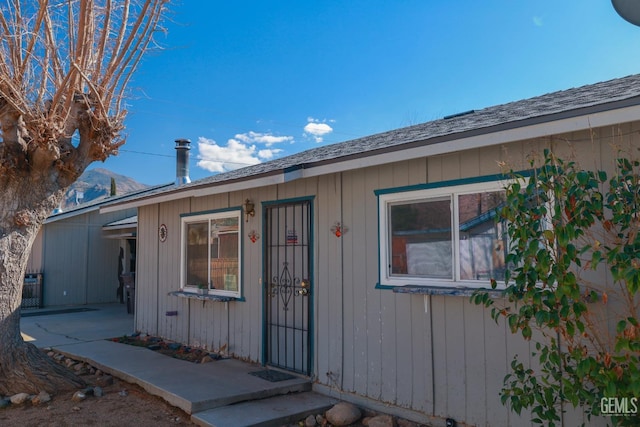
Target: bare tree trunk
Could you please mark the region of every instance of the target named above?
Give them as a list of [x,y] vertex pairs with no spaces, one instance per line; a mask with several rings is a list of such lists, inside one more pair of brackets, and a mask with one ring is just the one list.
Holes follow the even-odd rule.
[[89,164],[115,154],[125,141],[121,134],[126,113],[123,105],[128,84],[144,53],[153,46],[154,35],[159,28],[169,0],[103,0],[81,1],[74,0],[38,1],[11,0],[0,2],[0,393],[54,391],[81,385],[82,381],[51,361],[32,345],[25,344],[20,334],[20,307],[24,273],[33,241],[45,219],[59,203],[66,188],[77,179]]
[[0,341],[2,348],[0,355],[0,395],[9,395],[21,392],[36,394],[43,390],[51,393],[81,387],[85,383],[70,370],[58,364],[32,344],[24,342],[20,333],[20,308],[24,275],[32,244],[41,225],[63,194],[63,190],[59,190],[45,197],[42,192],[48,193],[42,183],[33,184],[29,179],[12,180],[13,185],[5,186],[0,198],[0,205],[5,207],[0,213]]

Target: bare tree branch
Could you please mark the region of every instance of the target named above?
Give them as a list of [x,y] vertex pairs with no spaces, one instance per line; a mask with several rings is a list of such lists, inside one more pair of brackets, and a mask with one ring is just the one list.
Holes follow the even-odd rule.
[[[122,108],[127,86],[143,55],[150,48],[154,33],[163,16],[167,2],[163,0],[44,0],[37,3],[15,0],[0,9],[0,95],[11,114],[3,114],[3,121],[11,121],[15,114],[20,114],[24,123],[25,140],[30,145],[29,154],[41,149],[50,155],[52,161],[69,161],[87,155],[90,161],[102,160],[114,153],[123,142],[120,134],[126,113]],[[3,143],[17,143],[15,124],[2,124]],[[78,95],[85,95],[86,108],[77,108]],[[58,157],[62,154],[81,148],[74,156]],[[66,165],[72,169],[82,169],[83,160],[74,165]],[[74,135],[80,138],[73,144]]]

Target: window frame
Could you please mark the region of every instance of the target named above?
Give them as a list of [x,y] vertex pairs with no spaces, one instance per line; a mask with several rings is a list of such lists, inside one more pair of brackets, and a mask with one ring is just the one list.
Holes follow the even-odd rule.
[[[202,293],[201,289],[195,286],[191,286],[187,285],[187,243],[188,234],[187,229],[189,224],[207,221],[208,232],[207,230],[207,269],[208,281],[205,295],[228,297],[241,299],[243,294],[242,265],[243,241],[242,237],[243,233],[242,208],[231,208],[227,209],[205,212],[185,214],[181,215],[180,263],[180,291],[187,293],[199,294]],[[228,218],[237,218],[238,222],[237,241],[238,250],[237,255],[238,263],[237,276],[238,290],[234,291],[221,289],[211,288],[211,262],[212,258],[211,249],[211,221],[218,219],[226,219]]]
[[[461,279],[460,248],[459,195],[505,191],[505,187],[514,180],[501,175],[494,176],[477,178],[479,182],[472,182],[463,180],[449,181],[436,184],[427,184],[381,190],[375,192],[378,197],[378,254],[379,258],[378,279],[378,287],[385,288],[394,288],[406,286],[416,286],[450,288],[487,288],[491,286],[491,279]],[[452,278],[431,278],[392,274],[390,266],[392,258],[390,241],[391,225],[390,207],[396,205],[422,201],[427,202],[440,198],[449,198],[450,206],[452,261]],[[505,282],[496,277],[497,289],[505,289]]]

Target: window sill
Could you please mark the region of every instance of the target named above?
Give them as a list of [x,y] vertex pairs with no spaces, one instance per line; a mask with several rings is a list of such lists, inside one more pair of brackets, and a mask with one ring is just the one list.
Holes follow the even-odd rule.
[[418,286],[414,285],[400,286],[395,286],[391,287],[378,285],[377,288],[382,289],[391,289],[393,293],[405,294],[426,295],[460,296],[466,297],[470,297],[477,291],[486,291],[492,297],[499,297],[503,296],[504,291],[497,289],[463,287],[450,287],[428,286]]
[[233,297],[216,295],[208,294],[203,294],[191,292],[179,291],[173,291],[168,293],[169,296],[174,296],[184,298],[198,300],[203,301],[226,302],[237,301],[241,301],[244,299]]

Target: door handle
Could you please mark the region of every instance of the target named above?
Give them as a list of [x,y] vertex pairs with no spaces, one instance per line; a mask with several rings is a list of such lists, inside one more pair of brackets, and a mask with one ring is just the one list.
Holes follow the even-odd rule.
[[300,284],[301,289],[297,290],[296,291],[296,295],[301,296],[307,296],[309,293],[309,281],[307,280],[303,280]]

